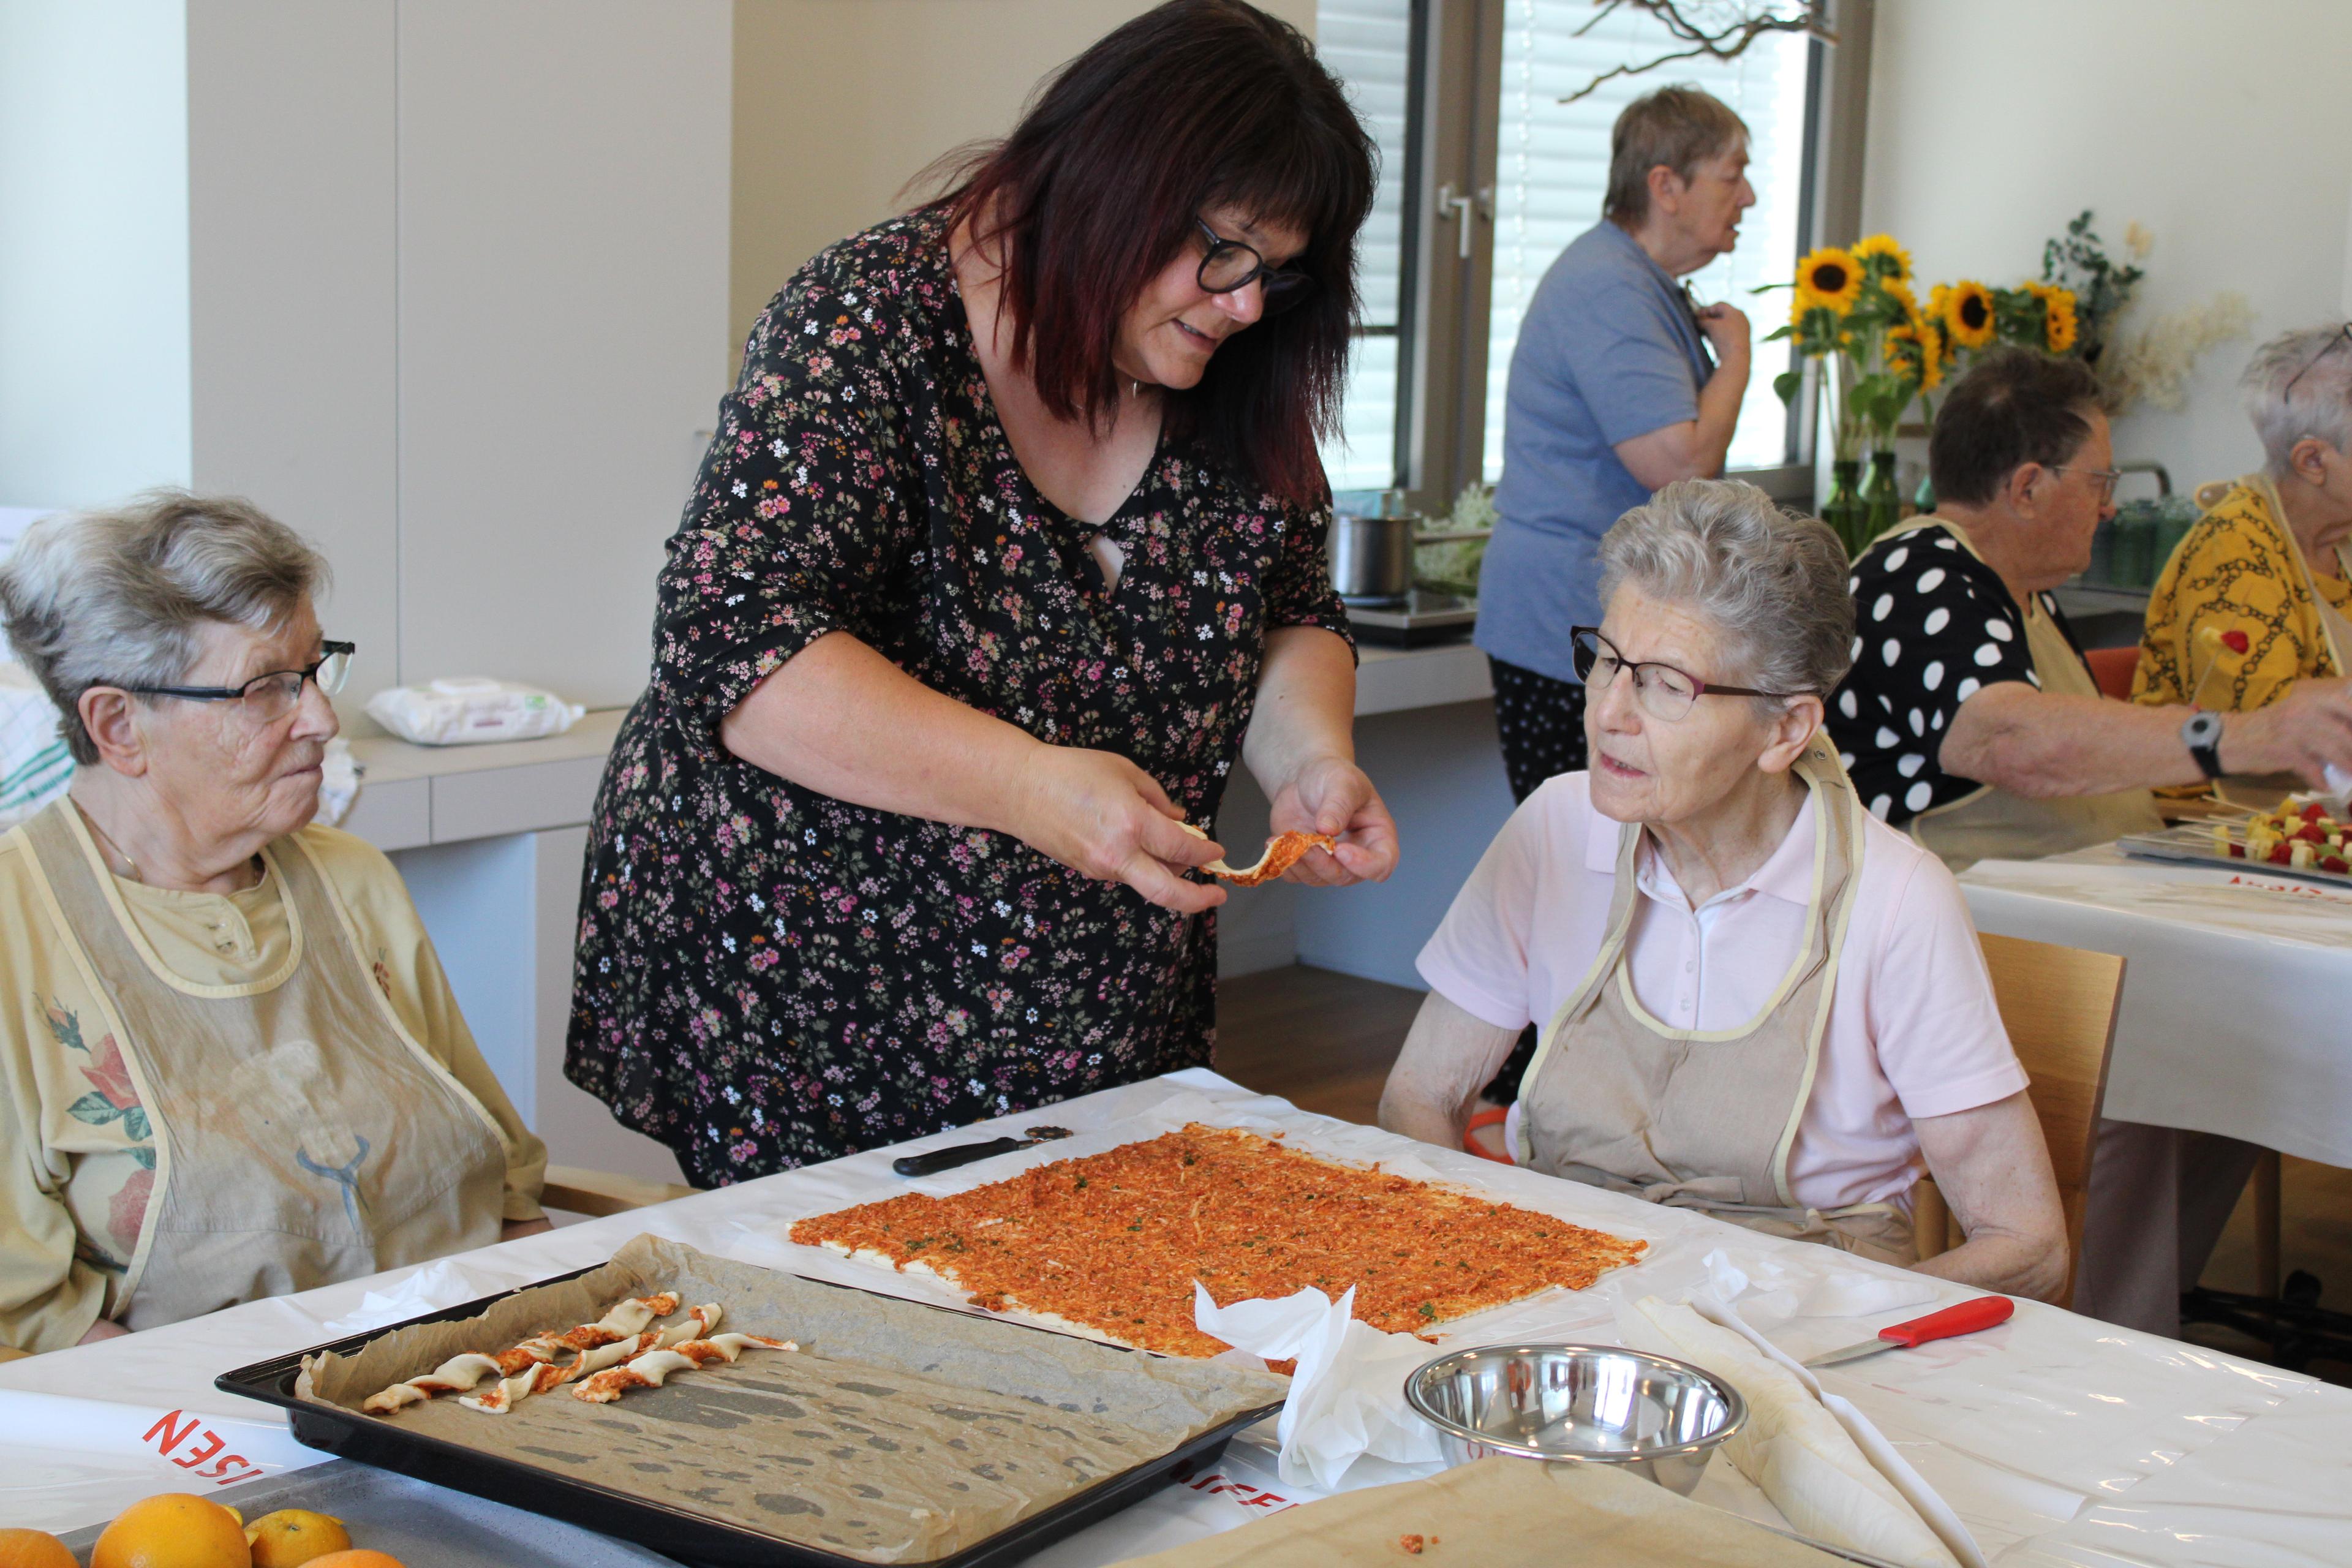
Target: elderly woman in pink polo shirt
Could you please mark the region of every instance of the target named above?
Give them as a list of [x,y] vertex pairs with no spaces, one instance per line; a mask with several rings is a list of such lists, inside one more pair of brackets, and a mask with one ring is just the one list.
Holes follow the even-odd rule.
[[[1525,802],[1490,847],[1418,962],[1432,988],[1383,1092],[1382,1124],[1429,1142],[1459,1147],[1475,1098],[1531,1019],[1542,1031],[1505,1134],[1514,1159],[1549,1173],[2008,1293],[2053,1297],[2068,1277],[2064,1226],[2050,1163],[1959,889],[1939,861],[1864,810],[1822,730],[1824,702],[1849,668],[1855,626],[1841,546],[1819,521],[1788,517],[1751,486],[1697,479],[1674,483],[1617,521],[1603,542],[1603,625],[1572,630],[1592,767],[1552,777]],[[1922,1173],[1933,1174],[1969,1237],[1964,1246],[1921,1262],[1910,1243],[1909,1194]]]

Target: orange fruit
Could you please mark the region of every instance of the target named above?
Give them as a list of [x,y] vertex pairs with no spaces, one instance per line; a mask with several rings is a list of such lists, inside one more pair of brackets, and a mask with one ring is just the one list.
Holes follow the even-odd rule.
[[352,1542],[341,1521],[308,1510],[290,1509],[272,1511],[245,1527],[245,1536],[250,1546],[254,1568],[298,1568],[327,1554],[349,1552]]
[[337,1552],[310,1560],[305,1568],[405,1568],[399,1561],[386,1553],[364,1549],[355,1549]]
[[0,1568],[79,1568],[77,1560],[57,1537],[47,1532],[32,1529],[8,1528],[0,1530]]
[[145,1499],[125,1510],[101,1533],[92,1552],[90,1568],[251,1568],[251,1554],[236,1516],[229,1510],[205,1498],[187,1494],[163,1494]]

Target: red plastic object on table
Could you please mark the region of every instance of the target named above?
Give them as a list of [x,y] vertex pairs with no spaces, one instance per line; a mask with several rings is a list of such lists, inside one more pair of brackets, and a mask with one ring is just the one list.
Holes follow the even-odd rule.
[[1497,1153],[1484,1146],[1474,1134],[1486,1127],[1502,1125],[1507,1122],[1508,1113],[1507,1108],[1489,1106],[1475,1113],[1466,1123],[1463,1142],[1465,1151],[1483,1159],[1515,1165],[1515,1158],[1507,1152]]
[[2014,1312],[2013,1301],[2003,1296],[1988,1294],[1923,1317],[1881,1329],[1875,1338],[1811,1358],[1801,1363],[1810,1368],[1822,1368],[1897,1348],[1914,1348],[1931,1341],[1974,1333],[2009,1321]]

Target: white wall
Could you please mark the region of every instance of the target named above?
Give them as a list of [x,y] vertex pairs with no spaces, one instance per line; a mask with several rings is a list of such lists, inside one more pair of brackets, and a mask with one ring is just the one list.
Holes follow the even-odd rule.
[[626,703],[643,688],[650,656],[655,578],[726,382],[731,7],[728,0],[399,0],[399,632],[403,679],[484,672],[543,684],[593,708]]
[[2259,447],[2238,407],[2233,379],[2262,339],[2352,310],[2352,4],[2331,0],[1878,0],[1874,44],[1863,230],[1895,232],[1931,281],[1966,275],[2002,285],[2039,273],[2042,242],[2086,205],[2118,256],[2128,224],[2142,223],[2157,241],[2126,330],[2229,289],[2244,293],[2257,313],[2251,338],[2216,349],[2201,363],[2183,413],[2140,410],[2117,422],[2117,455],[2166,461],[2179,487],[2241,473],[2259,461]]
[[[736,172],[731,325],[735,354],[760,310],[809,255],[903,208],[901,186],[940,155],[966,142],[1004,134],[1039,79],[1158,0],[738,0],[735,35]],[[1313,37],[1316,0],[1256,0],[1259,5]]]
[[0,6],[0,505],[41,507],[93,503],[154,483],[186,482],[191,470],[188,279],[187,110],[181,0],[12,0]]
[[655,574],[727,375],[732,0],[12,0],[0,10],[0,504],[102,504],[148,484],[182,483],[246,495],[321,544],[338,574],[328,624],[361,646],[345,718],[375,689],[447,674],[488,673],[538,682],[594,707],[630,701],[646,675]]
[[290,5],[284,0],[207,0],[190,8],[187,44],[189,166],[194,192],[188,278],[194,379],[194,483],[199,489],[245,495],[319,544],[337,580],[320,612],[329,634],[359,647],[344,708],[399,680],[396,257],[394,0],[353,0],[331,5]]

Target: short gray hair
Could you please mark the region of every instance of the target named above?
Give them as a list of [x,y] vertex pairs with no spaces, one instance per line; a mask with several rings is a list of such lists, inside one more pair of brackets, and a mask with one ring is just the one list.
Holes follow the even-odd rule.
[[1624,513],[1603,538],[1601,548],[1603,602],[1629,583],[1648,596],[1682,605],[1717,630],[1731,655],[1733,668],[1717,672],[1727,681],[1775,693],[1830,696],[1850,668],[1855,616],[1848,582],[1848,562],[1838,537],[1820,521],[1786,512],[1760,489],[1743,482],[1695,479],[1670,483],[1645,503]]
[[1647,217],[1650,199],[1647,177],[1653,168],[1664,165],[1687,184],[1695,177],[1699,164],[1727,154],[1748,142],[1749,131],[1744,121],[1724,102],[1691,83],[1661,88],[1634,100],[1621,112],[1612,128],[1611,164],[1604,195],[1604,216],[1625,226],[1636,226]]
[[11,648],[60,710],[60,733],[77,763],[93,764],[99,754],[77,711],[79,696],[94,686],[161,686],[183,682],[194,663],[200,627],[210,621],[272,632],[330,580],[325,560],[298,534],[243,500],[159,489],[116,510],[59,514],[33,524],[0,569],[0,613]]
[[2257,349],[2241,379],[2248,413],[2264,449],[2267,465],[2274,476],[2287,473],[2293,447],[2305,437],[2316,438],[2352,457],[2352,342],[2344,342],[2347,323],[2338,321],[2283,333]]

